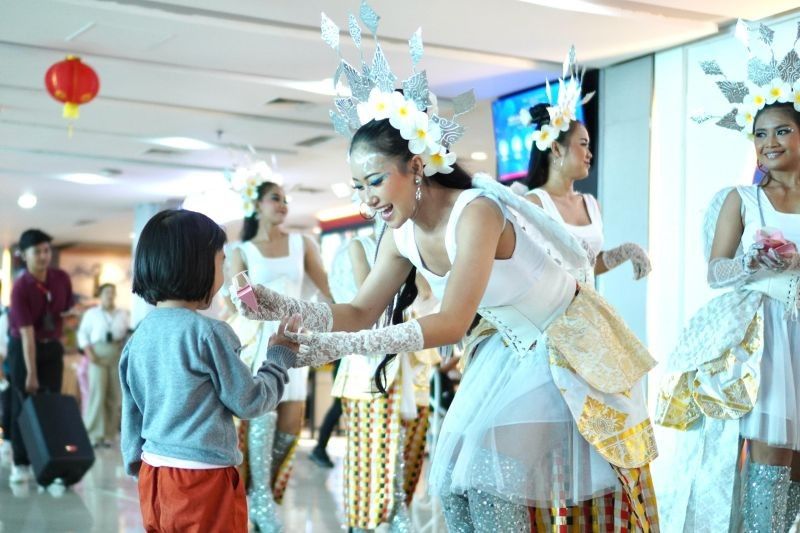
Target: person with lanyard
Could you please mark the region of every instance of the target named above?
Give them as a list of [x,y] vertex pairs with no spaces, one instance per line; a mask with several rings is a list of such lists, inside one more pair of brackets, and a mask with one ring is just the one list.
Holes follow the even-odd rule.
[[33,476],[28,457],[18,426],[18,421],[24,399],[29,395],[44,391],[59,393],[62,385],[64,351],[61,341],[63,322],[62,315],[70,309],[73,303],[72,285],[69,276],[62,270],[50,267],[52,257],[51,236],[38,229],[30,229],[23,232],[19,241],[19,251],[27,269],[15,282],[12,288],[9,318],[9,340],[8,344],[9,376],[12,389],[10,427],[13,456],[13,464],[10,479],[11,484],[23,483],[31,480]]
[[115,307],[116,288],[113,284],[107,283],[99,287],[100,304],[87,310],[83,316],[77,335],[79,346],[89,360],[89,396],[84,421],[91,441],[94,447],[110,447],[119,426],[121,403],[121,395],[118,374],[119,359],[128,329],[129,320],[127,311]]

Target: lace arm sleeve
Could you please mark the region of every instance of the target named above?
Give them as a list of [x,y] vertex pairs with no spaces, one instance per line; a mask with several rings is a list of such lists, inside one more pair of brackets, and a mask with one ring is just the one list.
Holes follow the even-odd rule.
[[424,346],[424,341],[421,328],[417,320],[412,320],[407,322],[378,329],[364,330],[357,332],[331,332],[327,333],[309,332],[294,333],[287,331],[284,335],[300,344],[300,351],[297,356],[295,366],[318,366],[338,359],[349,354],[372,355],[383,355],[389,353],[411,352],[423,350]]
[[235,287],[231,288],[231,299],[241,315],[251,320],[274,321],[297,314],[301,315],[305,328],[314,331],[330,331],[333,326],[333,316],[331,307],[326,303],[310,302],[282,295],[278,293],[260,285],[254,285],[253,290],[256,297],[257,306],[255,310],[249,308],[237,297]]

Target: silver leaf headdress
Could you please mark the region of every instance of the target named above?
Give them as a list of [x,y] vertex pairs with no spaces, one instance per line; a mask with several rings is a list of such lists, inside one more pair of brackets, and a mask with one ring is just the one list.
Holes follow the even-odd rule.
[[693,121],[699,124],[714,120],[715,125],[751,135],[756,114],[766,106],[778,103],[793,103],[796,110],[800,111],[800,57],[797,51],[797,47],[800,40],[800,20],[797,24],[797,31],[793,45],[780,61],[777,60],[773,43],[775,32],[763,23],[751,25],[740,19],[736,25],[735,36],[745,47],[748,53],[747,68],[747,79],[743,81],[733,81],[727,78],[716,60],[700,61],[700,66],[704,73],[713,79],[724,97],[733,107],[720,116],[702,112],[691,117]]
[[[388,119],[391,125],[400,131],[403,138],[409,141],[409,150],[423,158],[425,176],[451,172],[456,159],[452,146],[464,135],[464,128],[456,122],[457,117],[473,109],[475,105],[475,97],[472,90],[453,98],[454,115],[449,119],[439,116],[435,104],[435,95],[430,93],[426,72],[416,70],[424,52],[421,29],[414,32],[408,42],[411,61],[411,75],[401,82],[402,92],[396,88],[396,77],[393,73],[377,37],[379,16],[366,1],[362,0],[359,11],[358,19],[351,13],[348,18],[348,32],[360,55],[360,71],[342,57],[339,28],[328,16],[321,14],[321,38],[338,54],[339,62],[333,80],[337,93],[333,108],[329,113],[335,131],[350,139],[357,129],[372,120]],[[375,43],[375,49],[371,64],[365,60],[362,45],[362,32],[359,20],[370,33]],[[338,95],[339,80],[345,79],[351,95]]]
[[[563,63],[562,74],[558,81],[559,85],[558,98],[554,101],[549,81],[546,81],[546,93],[549,105],[547,109],[550,118],[549,123],[543,125],[533,133],[535,147],[541,151],[547,150],[560,133],[568,130],[572,121],[576,120],[577,105],[582,105],[591,100],[595,93],[591,92],[581,98],[581,93],[585,68],[579,68],[576,62],[576,54],[575,47],[571,46]],[[520,113],[520,119],[523,124],[527,125],[531,123],[532,118],[528,109],[522,109]]]

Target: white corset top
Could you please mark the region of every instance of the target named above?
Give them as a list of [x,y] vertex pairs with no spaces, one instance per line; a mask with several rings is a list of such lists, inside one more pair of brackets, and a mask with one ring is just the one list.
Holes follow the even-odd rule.
[[[479,313],[499,327],[495,321],[502,316],[497,308],[510,307],[501,313],[505,317],[513,316],[514,330],[525,329],[532,335],[534,329],[542,332],[552,320],[561,314],[575,296],[576,280],[549,257],[546,252],[525,230],[528,220],[521,220],[494,197],[486,192],[478,189],[468,189],[461,193],[452,209],[445,233],[445,246],[452,265],[458,255],[455,238],[457,222],[463,209],[474,199],[483,196],[497,202],[516,234],[516,244],[511,259],[495,259],[487,287],[479,305]],[[441,277],[425,268],[414,238],[414,223],[409,221],[393,233],[399,253],[407,258],[427,280],[437,298],[442,301],[450,272]]]

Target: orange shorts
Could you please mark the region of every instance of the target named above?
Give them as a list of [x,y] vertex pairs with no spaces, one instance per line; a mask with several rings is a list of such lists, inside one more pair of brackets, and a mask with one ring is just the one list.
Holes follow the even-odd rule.
[[143,462],[139,473],[138,488],[144,529],[148,532],[167,533],[248,532],[247,504],[243,484],[235,467],[196,470],[167,467],[153,467]]

